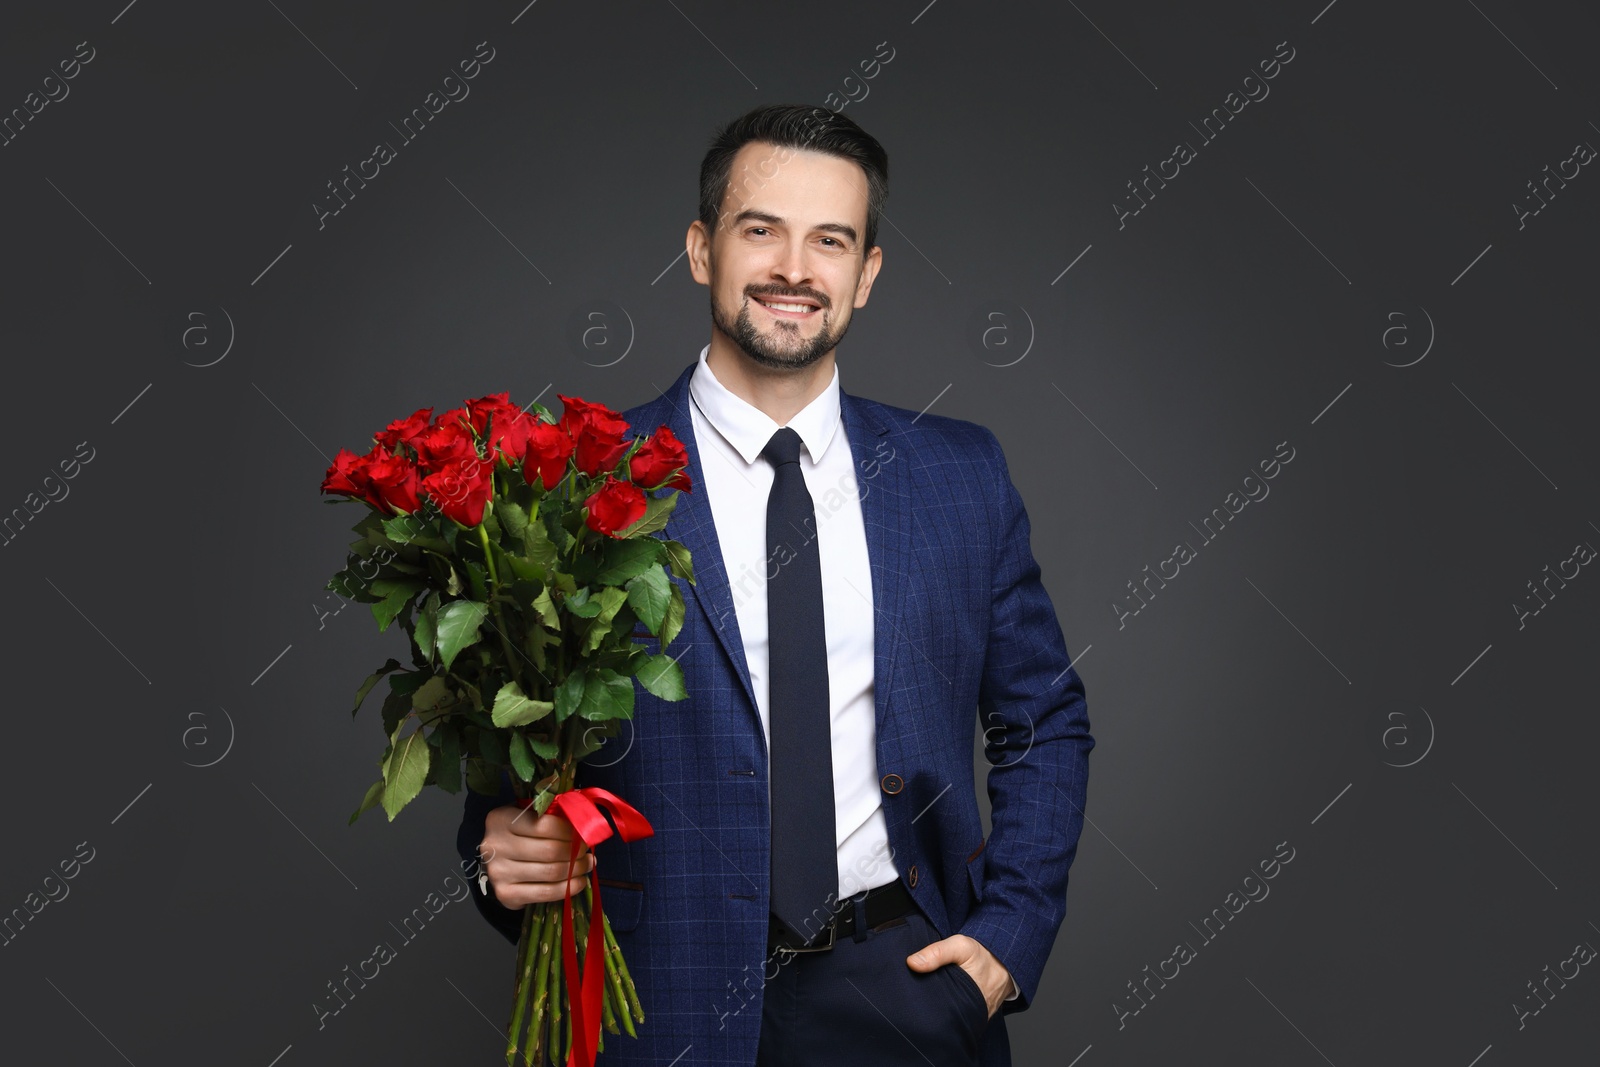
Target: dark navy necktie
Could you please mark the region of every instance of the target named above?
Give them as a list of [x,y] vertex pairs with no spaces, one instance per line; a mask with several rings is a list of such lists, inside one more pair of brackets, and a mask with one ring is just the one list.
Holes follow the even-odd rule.
[[761,453],[775,468],[767,512],[768,582],[768,719],[771,814],[771,912],[803,940],[812,938],[828,920],[838,887],[827,658],[820,565],[813,504],[799,462],[800,438],[792,428],[779,428]]

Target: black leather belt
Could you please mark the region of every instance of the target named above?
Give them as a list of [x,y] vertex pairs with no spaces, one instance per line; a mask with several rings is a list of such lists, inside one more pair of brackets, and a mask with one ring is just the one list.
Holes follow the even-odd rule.
[[[803,942],[774,916],[769,916],[768,951],[782,953],[813,952],[831,949],[837,940],[853,936],[856,930],[856,909],[852,898],[846,900],[829,921],[809,942]],[[916,904],[902,882],[897,880],[867,891],[863,900],[866,928],[871,929],[915,910]]]

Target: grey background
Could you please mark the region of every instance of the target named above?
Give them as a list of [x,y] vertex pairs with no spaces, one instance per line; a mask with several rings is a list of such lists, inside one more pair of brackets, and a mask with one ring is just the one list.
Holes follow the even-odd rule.
[[[1086,686],[1097,749],[1067,914],[1032,1011],[1009,1018],[1017,1063],[1541,1064],[1593,1058],[1600,981],[1585,970],[1521,1028],[1512,1005],[1581,941],[1597,942],[1592,666],[1600,582],[1586,568],[1520,629],[1514,604],[1581,541],[1600,545],[1592,413],[1595,179],[1586,168],[1520,229],[1513,204],[1580,142],[1598,143],[1593,10],[1576,3],[1093,4],[821,3],[785,10],[726,3],[214,4],[116,0],[9,11],[0,44],[0,113],[8,113],[85,39],[96,57],[0,154],[7,448],[0,511],[10,515],[85,440],[95,457],[2,548],[11,690],[0,911],[15,909],[83,841],[95,857],[0,953],[4,1048],[32,1063],[498,1062],[511,953],[467,903],[452,904],[323,1030],[309,1005],[452,872],[459,799],[431,791],[398,818],[346,825],[383,747],[375,707],[349,718],[353,687],[400,644],[325,592],[358,511],[323,507],[315,490],[332,455],[406,412],[506,388],[524,404],[550,385],[625,408],[663,389],[708,340],[706,296],[677,256],[695,207],[697,164],[714,126],[760,103],[842,101],[892,157],[883,273],[838,354],[846,391],[993,426],[1032,516],[1034,547]],[[322,230],[311,204],[483,40],[496,58]],[[1281,841],[1296,857],[1211,945],[1190,932]],[[1296,55],[1210,145],[1196,124],[1285,40]],[[1286,440],[1296,456],[1210,545],[1196,525]],[[1199,156],[1120,229],[1113,205],[1181,139]],[[1183,540],[1199,555],[1121,626],[1114,604]],[[1185,940],[1199,953],[1137,1016],[1126,985]],[[870,81],[846,81],[883,41],[895,55]]]

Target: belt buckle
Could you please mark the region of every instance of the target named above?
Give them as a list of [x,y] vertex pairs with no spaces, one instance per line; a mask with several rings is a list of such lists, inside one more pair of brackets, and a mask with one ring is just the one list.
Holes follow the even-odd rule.
[[830,950],[834,947],[836,940],[836,930],[835,921],[831,919],[826,927],[828,938],[825,944],[797,947],[781,943],[776,950],[778,955],[785,960],[804,952],[817,952]]

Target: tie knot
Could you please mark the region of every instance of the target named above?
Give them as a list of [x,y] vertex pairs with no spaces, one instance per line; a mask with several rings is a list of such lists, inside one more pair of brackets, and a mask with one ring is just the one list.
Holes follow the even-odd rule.
[[777,430],[762,451],[761,455],[767,459],[774,468],[789,463],[798,463],[801,440],[798,434],[791,428],[786,426]]

